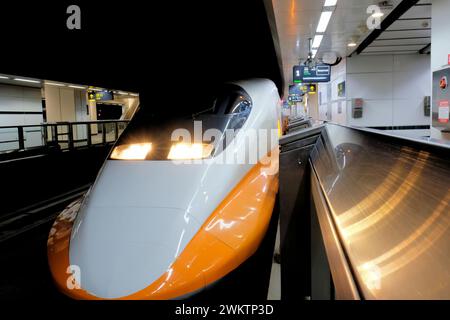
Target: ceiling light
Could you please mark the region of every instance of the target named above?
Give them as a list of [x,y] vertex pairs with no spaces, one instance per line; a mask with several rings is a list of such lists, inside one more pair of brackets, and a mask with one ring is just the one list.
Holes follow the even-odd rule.
[[119,91],[118,90],[117,94],[124,95],[128,95],[128,93],[127,92]]
[[314,38],[312,46],[312,48],[319,48],[323,38],[323,35],[316,35]]
[[349,44],[348,42],[348,47],[355,47],[357,44],[354,42],[350,42]]
[[335,6],[337,4],[337,0],[326,0],[324,5],[325,7],[330,6]]
[[36,80],[27,79],[19,78],[15,78],[12,80],[23,82],[36,83],[40,83],[40,81]]
[[132,93],[131,96],[136,96],[136,97],[140,95],[136,93]]
[[315,57],[318,51],[317,49],[312,49],[312,58],[316,58]]
[[59,83],[45,82],[46,85],[55,86],[61,86],[59,87],[65,86],[65,84]]
[[327,27],[332,15],[332,11],[323,11],[321,14],[321,15],[317,28],[316,32],[319,33],[323,33],[326,31]]
[[375,18],[380,18],[384,16],[384,13],[382,12],[376,12],[372,14],[372,17]]
[[0,79],[9,79],[9,77],[5,76],[1,76],[0,74]]
[[83,86],[69,85],[70,88],[81,89],[85,89],[87,88]]

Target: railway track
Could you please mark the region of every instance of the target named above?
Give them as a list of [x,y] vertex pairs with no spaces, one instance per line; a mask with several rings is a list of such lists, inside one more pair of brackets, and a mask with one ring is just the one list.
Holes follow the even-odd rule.
[[83,196],[88,190],[91,184],[87,184],[70,191],[40,202],[3,215],[0,218],[0,243],[1,243],[38,227],[51,221],[56,218],[59,213],[70,203]]

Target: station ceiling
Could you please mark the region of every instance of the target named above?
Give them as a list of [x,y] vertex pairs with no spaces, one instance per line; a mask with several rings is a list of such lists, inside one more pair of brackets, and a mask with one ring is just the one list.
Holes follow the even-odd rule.
[[428,53],[431,43],[431,24],[432,20],[431,13],[431,0],[421,0],[398,18],[385,30],[374,39],[365,49],[358,53],[364,55],[395,54],[407,54]]
[[119,88],[126,91],[139,92],[142,101],[146,100],[155,107],[173,110],[178,108],[188,109],[190,103],[198,103],[196,99],[207,92],[214,85],[227,81],[255,77],[271,78],[281,90],[283,79],[268,19],[264,0],[240,0],[153,2],[130,0],[118,5],[106,0],[80,2],[81,16],[81,30],[68,30],[66,26],[67,8],[73,1],[62,0],[57,2],[44,0],[25,5],[21,2],[3,1],[0,5],[0,29],[9,31],[2,34],[2,59],[0,73],[110,88]]
[[[371,16],[367,11],[369,6],[378,5],[384,15],[380,18],[381,24],[404,2],[411,2],[415,0],[390,0],[383,4],[381,0],[338,0],[335,6],[324,8],[325,0],[272,0],[280,44],[284,76],[286,84],[292,83],[292,67],[308,57],[309,38],[314,38],[322,11],[333,10],[332,15],[321,44],[316,54],[319,59],[327,55],[345,57],[355,53],[357,49],[362,48],[361,44],[374,32],[367,27],[367,19]],[[385,31],[375,38],[373,42],[357,54],[374,54],[417,53],[431,42],[431,0],[421,0],[395,22]],[[351,48],[349,43],[355,43]],[[390,38],[397,40],[386,40]]]

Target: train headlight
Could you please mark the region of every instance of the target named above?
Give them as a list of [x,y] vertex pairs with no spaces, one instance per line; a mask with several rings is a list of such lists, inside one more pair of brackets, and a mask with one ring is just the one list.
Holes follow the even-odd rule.
[[207,158],[210,156],[214,148],[212,144],[192,143],[179,143],[172,145],[167,159],[174,160],[191,160]]
[[110,158],[118,160],[144,160],[149,152],[151,151],[152,147],[152,143],[137,143],[135,144],[128,144],[116,146],[113,151]]

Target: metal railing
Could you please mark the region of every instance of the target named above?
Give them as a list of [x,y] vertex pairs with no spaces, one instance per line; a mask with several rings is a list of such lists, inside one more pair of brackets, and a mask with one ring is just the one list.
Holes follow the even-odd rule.
[[53,123],[45,123],[37,125],[0,126],[0,153],[7,153],[17,151],[53,146],[62,149],[72,149],[80,147],[89,147],[93,145],[103,145],[115,142],[128,124],[130,120],[108,120],[104,121],[59,122]]

